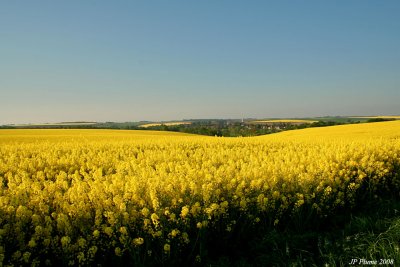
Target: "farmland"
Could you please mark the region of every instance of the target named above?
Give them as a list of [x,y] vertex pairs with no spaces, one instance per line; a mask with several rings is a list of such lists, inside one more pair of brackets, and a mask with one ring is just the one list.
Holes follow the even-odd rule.
[[[256,137],[225,138],[157,131],[30,129],[0,130],[0,264],[66,265],[123,264],[129,262],[135,266],[180,265],[201,265],[236,254],[239,248],[246,248],[259,236],[289,228],[322,227],[334,218],[356,210],[373,200],[377,202],[390,195],[398,196],[400,185],[400,121],[385,122],[304,129]],[[262,265],[271,260],[264,250],[262,257],[253,262],[247,258],[248,263]],[[323,256],[306,256],[319,266],[327,261]],[[293,255],[295,262],[302,253]]]
[[85,122],[81,121],[73,122],[48,123],[34,124],[16,124],[0,125],[0,129],[110,129],[133,130],[168,131],[213,136],[235,137],[246,136],[254,136],[270,134],[284,131],[307,128],[318,127],[323,127],[336,125],[365,123],[394,120],[400,116],[348,116],[346,117],[340,116],[334,117],[295,118],[291,118],[245,119],[201,119],[174,121],[168,121],[156,122],[148,121],[126,122]]
[[268,124],[275,123],[284,123],[297,124],[310,123],[319,122],[315,120],[311,120],[295,119],[276,119],[274,120],[264,120],[250,121],[250,123]]
[[365,119],[400,119],[400,116],[396,115],[389,115],[385,116],[354,116],[348,118]]
[[191,124],[191,122],[185,122],[181,121],[183,122],[168,122],[160,123],[162,122],[158,123],[151,123],[139,125],[139,127],[148,128],[148,127],[161,126],[163,125],[168,126],[186,125]]

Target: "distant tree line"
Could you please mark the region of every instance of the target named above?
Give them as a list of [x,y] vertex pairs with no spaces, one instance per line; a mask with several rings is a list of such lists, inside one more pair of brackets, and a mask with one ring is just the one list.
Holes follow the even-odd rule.
[[[110,122],[81,125],[26,125],[22,127],[9,125],[0,126],[0,129],[13,129],[17,128],[34,129],[110,129],[133,130],[146,130],[169,131],[179,132],[203,135],[212,136],[237,137],[240,136],[253,136],[264,135],[283,131],[317,127],[323,127],[336,125],[360,123],[360,121],[348,120],[350,121],[319,121],[311,123],[304,123],[300,124],[296,123],[280,123],[260,124],[241,122],[237,120],[193,120],[190,124],[172,125],[168,126],[164,124],[147,127],[140,127],[141,122],[124,122],[126,123]],[[364,122],[377,122],[395,120],[390,118],[371,118]]]
[[265,125],[267,124],[252,124],[236,122],[233,123],[228,121],[203,121],[190,124],[175,125],[173,126],[162,125],[147,127],[146,130],[154,130],[169,131],[189,133],[202,135],[215,136],[235,137],[242,136],[253,136],[264,135],[289,130],[300,129],[314,127],[323,127],[344,124],[343,122],[327,121],[320,121],[312,123],[297,124],[289,123],[276,123]]
[[379,122],[388,121],[392,121],[396,119],[393,118],[370,118],[372,119],[368,119],[367,122]]

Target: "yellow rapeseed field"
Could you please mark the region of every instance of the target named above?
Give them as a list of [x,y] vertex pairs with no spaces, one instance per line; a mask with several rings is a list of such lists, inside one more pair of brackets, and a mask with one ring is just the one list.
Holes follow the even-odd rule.
[[337,209],[355,206],[359,194],[367,193],[380,197],[379,193],[400,188],[398,177],[400,162],[400,121],[305,129],[258,137],[240,138],[209,137],[167,132],[107,130],[0,130],[0,265],[14,264],[53,265],[59,263],[73,265],[89,265],[100,261],[105,253],[143,263],[146,257],[167,258],[187,249],[200,260],[199,235],[211,230],[222,235],[236,231],[244,221],[249,225],[267,224],[278,225],[297,211],[307,206],[320,217],[330,214]]
[[358,118],[375,119],[400,119],[400,116],[398,115],[384,115],[380,116],[352,116],[348,118]]

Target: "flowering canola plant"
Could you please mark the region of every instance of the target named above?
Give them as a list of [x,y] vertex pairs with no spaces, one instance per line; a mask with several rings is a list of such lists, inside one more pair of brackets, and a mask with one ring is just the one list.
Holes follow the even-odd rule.
[[[266,223],[277,225],[304,207],[308,207],[319,216],[325,216],[341,208],[350,208],[356,205],[358,197],[364,192],[378,196],[382,192],[400,189],[399,179],[400,153],[400,121],[386,122],[339,126],[291,131],[251,138],[229,138],[198,136],[171,132],[94,130],[0,130],[0,265],[14,264],[53,265],[58,263],[73,265],[88,265],[100,261],[105,254],[111,254],[115,257],[125,257],[143,263],[146,257],[168,258],[188,248],[196,250],[200,233],[222,229],[219,233],[230,235],[244,221],[255,225]],[[200,255],[194,256],[200,262]]]

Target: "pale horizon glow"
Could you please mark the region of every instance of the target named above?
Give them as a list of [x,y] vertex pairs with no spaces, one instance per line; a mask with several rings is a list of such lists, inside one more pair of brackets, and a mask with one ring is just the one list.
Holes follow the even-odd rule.
[[393,0],[383,1],[345,1],[325,2],[261,1],[249,2],[215,1],[190,2],[178,1],[75,1],[62,2],[46,1],[4,1],[0,3],[0,124],[48,123],[80,121],[114,122],[141,121],[167,121],[189,119],[293,118],[335,116],[400,115],[400,2]]

